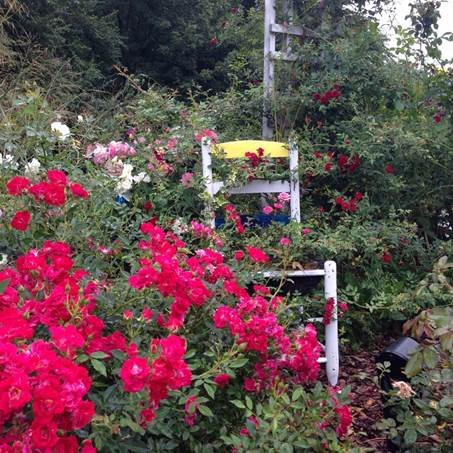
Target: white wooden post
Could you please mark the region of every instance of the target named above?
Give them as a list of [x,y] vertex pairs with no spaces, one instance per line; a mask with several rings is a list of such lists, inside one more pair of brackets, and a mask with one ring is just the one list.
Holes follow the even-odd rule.
[[[303,36],[304,34],[302,27],[292,25],[294,17],[294,5],[293,0],[284,0],[282,14],[285,23],[281,24],[275,23],[276,17],[277,0],[265,0],[264,29],[264,61],[263,76],[264,94],[263,109],[262,134],[264,139],[272,139],[273,133],[273,129],[270,124],[268,117],[271,110],[271,105],[275,90],[274,61],[279,60],[289,62],[293,62],[297,60],[296,56],[292,54],[291,43],[292,45],[292,36]],[[276,51],[276,34],[282,34],[286,36],[282,51]]]
[[[206,191],[210,198],[211,202],[214,195],[213,186],[212,166],[211,151],[211,143],[209,138],[203,136],[202,141],[202,171],[203,177],[205,181],[206,187]],[[213,209],[211,205],[207,205],[207,211],[211,218],[211,227],[214,228],[215,226],[215,218]]]
[[290,177],[290,197],[291,219],[296,221],[296,222],[300,223],[301,219],[300,208],[300,188],[299,181],[298,158],[298,149],[293,141],[290,141],[289,148],[289,155]]
[[272,139],[273,133],[272,128],[269,124],[268,118],[274,86],[274,65],[272,56],[275,52],[275,34],[271,32],[271,24],[275,24],[276,12],[276,0],[265,0],[264,29],[264,59],[263,76],[264,94],[263,109],[262,132],[263,139]]
[[325,345],[326,367],[327,377],[330,385],[335,386],[337,385],[339,374],[339,355],[338,332],[337,301],[337,280],[336,276],[337,272],[335,261],[327,261],[324,263],[325,277],[325,299],[334,298],[334,304],[331,322],[325,327]]
[[[286,0],[284,1],[283,10],[283,14],[288,26],[292,25],[293,23],[294,14],[293,1],[291,0]],[[283,51],[287,54],[291,54],[292,48],[292,35],[288,33],[286,36],[284,47]]]

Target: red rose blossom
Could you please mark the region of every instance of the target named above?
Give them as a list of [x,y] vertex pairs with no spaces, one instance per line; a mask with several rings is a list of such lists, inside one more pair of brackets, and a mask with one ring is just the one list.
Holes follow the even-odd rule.
[[150,368],[146,359],[139,357],[134,357],[125,361],[122,367],[120,375],[123,382],[125,392],[137,392],[143,389],[147,381],[150,374]]
[[247,251],[249,255],[252,260],[258,263],[265,263],[269,261],[269,257],[261,250],[250,246],[246,246]]
[[30,212],[26,211],[20,211],[16,213],[11,221],[11,227],[19,231],[24,231],[28,229],[29,224],[31,217],[31,216]]
[[71,192],[73,196],[85,199],[89,197],[89,194],[84,187],[77,183],[70,183],[70,185],[69,187]]
[[47,173],[47,178],[49,182],[58,185],[66,186],[67,184],[67,180],[66,176],[64,172],[59,170],[49,170]]
[[7,184],[6,185],[8,192],[8,194],[16,196],[21,195],[26,191],[29,185],[29,180],[26,178],[18,176],[16,176],[9,180]]
[[231,376],[229,374],[225,373],[220,373],[222,374],[218,374],[214,379],[215,384],[216,383],[218,387],[222,388],[230,383]]
[[392,259],[392,256],[390,252],[386,251],[385,251],[382,256],[381,259],[384,263],[390,263]]

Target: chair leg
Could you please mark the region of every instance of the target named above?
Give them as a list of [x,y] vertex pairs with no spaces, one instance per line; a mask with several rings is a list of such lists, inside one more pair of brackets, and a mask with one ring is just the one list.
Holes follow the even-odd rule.
[[325,335],[326,341],[325,345],[326,349],[326,369],[328,381],[331,386],[336,386],[338,381],[339,373],[339,353],[338,330],[337,307],[337,294],[336,263],[332,261],[327,261],[324,263],[325,277],[325,295],[326,299],[331,298],[335,299],[331,322],[325,327]]
[[206,207],[206,210],[210,219],[211,227],[214,228],[215,226],[215,216],[214,211],[211,204],[213,197],[214,193],[213,188],[213,182],[211,152],[211,145],[210,141],[206,136],[202,140],[202,171],[203,177],[205,181],[206,187],[206,191],[209,197],[209,201]]

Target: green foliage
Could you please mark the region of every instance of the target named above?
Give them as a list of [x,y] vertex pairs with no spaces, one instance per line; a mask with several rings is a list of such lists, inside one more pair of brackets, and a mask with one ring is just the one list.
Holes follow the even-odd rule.
[[[377,425],[385,431],[394,444],[403,452],[423,451],[438,452],[446,452],[452,449],[452,434],[451,425],[453,402],[448,391],[453,382],[452,365],[453,335],[453,313],[451,307],[436,307],[422,312],[415,318],[406,323],[405,330],[422,342],[418,348],[409,359],[405,371],[410,380],[410,385],[404,382],[393,383],[394,389],[390,392],[391,396],[387,403],[392,412],[392,417],[382,421]],[[443,287],[451,301],[451,287]]]
[[64,60],[68,60],[75,71],[83,74],[83,85],[87,88],[92,88],[96,85],[101,86],[106,76],[113,74],[113,65],[119,62],[122,42],[115,3],[104,0],[80,0],[76,1],[68,0],[33,0],[26,3],[24,14],[15,16],[15,28],[18,33],[27,33],[33,41],[42,47],[49,49],[52,54]]

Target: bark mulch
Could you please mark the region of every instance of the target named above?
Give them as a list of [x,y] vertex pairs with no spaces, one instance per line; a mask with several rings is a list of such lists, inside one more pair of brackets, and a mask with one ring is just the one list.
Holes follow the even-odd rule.
[[385,453],[389,452],[385,438],[382,434],[374,425],[383,418],[383,402],[378,381],[378,377],[375,359],[384,349],[386,344],[390,343],[389,338],[384,342],[379,342],[375,350],[365,350],[358,352],[343,352],[341,356],[339,386],[343,388],[347,385],[351,386],[351,402],[350,406],[353,417],[353,433],[351,436],[355,443],[360,446],[369,451],[379,453]]

